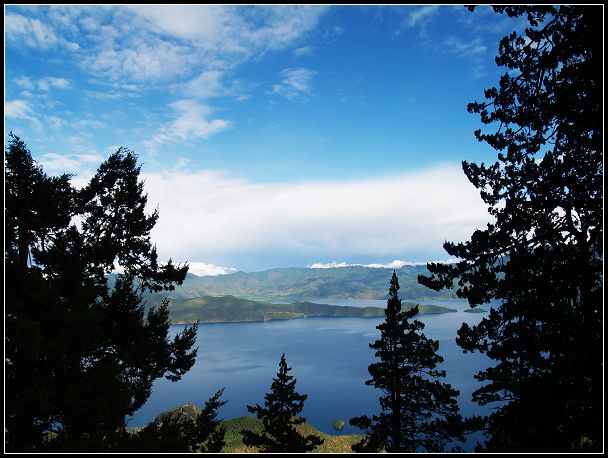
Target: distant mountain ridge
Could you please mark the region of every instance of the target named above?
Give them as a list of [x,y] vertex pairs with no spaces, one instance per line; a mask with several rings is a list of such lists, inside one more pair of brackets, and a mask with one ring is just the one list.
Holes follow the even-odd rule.
[[[189,273],[184,282],[173,291],[160,293],[161,297],[170,297],[176,299],[186,299],[204,296],[220,296],[229,295],[244,298],[291,302],[331,298],[336,299],[386,299],[393,269],[363,267],[363,265],[322,269],[300,268],[276,268],[258,272],[237,272],[225,275],[200,277]],[[417,280],[418,275],[429,273],[426,266],[405,266],[396,270],[400,286],[399,294],[401,298],[419,301],[430,300],[453,299],[457,297],[454,290],[444,290],[437,292],[420,285]]]

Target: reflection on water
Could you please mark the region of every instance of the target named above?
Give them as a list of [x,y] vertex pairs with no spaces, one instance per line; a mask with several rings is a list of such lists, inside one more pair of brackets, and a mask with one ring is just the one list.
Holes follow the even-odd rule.
[[[196,364],[177,384],[164,379],[156,381],[151,398],[129,421],[129,426],[143,426],[161,412],[185,403],[193,403],[200,406],[221,387],[225,387],[224,398],[229,401],[220,411],[220,418],[231,418],[249,414],[245,406],[257,403],[262,404],[277,371],[281,353],[285,352],[288,364],[297,380],[296,391],[308,395],[302,415],[315,427],[329,434],[336,434],[331,425],[334,419],[343,419],[346,424],[340,434],[361,432],[347,423],[350,418],[365,414],[370,416],[379,411],[378,392],[364,383],[369,377],[367,369],[375,357],[368,345],[378,337],[379,333],[375,328],[383,318],[315,318],[249,323],[223,323],[203,324],[199,326],[197,345],[199,349]],[[479,385],[472,375],[490,364],[484,355],[465,353],[455,344],[456,331],[464,321],[472,325],[479,322],[484,314],[473,314],[462,312],[469,305],[462,301],[433,301],[460,310],[454,313],[423,315],[417,317],[426,324],[424,334],[440,341],[439,353],[446,358],[443,367],[447,372],[447,381],[462,392],[459,399],[463,415],[488,413],[489,409],[480,407],[471,401],[471,392]],[[339,305],[367,306],[385,301],[339,301]],[[182,324],[170,328],[173,334],[184,328]]]

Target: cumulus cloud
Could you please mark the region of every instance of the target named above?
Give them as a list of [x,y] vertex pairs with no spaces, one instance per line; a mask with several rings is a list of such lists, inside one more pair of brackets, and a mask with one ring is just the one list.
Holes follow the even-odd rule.
[[231,69],[253,58],[259,58],[268,52],[287,49],[313,29],[327,8],[322,6],[293,5],[289,6],[259,6],[255,7],[226,5],[165,5],[89,6],[72,5],[44,8],[21,9],[5,12],[5,30],[8,45],[48,50],[64,47],[76,53],[83,69],[115,85],[134,85],[139,89],[155,83],[181,82],[205,71]]
[[278,94],[288,99],[292,100],[303,96],[310,95],[312,91],[311,80],[317,72],[304,68],[290,68],[282,70],[280,74],[283,78],[283,79],[280,83],[273,85],[270,91],[271,94]]
[[90,179],[94,175],[97,168],[106,158],[100,155],[91,153],[71,154],[45,153],[40,157],[39,162],[42,165],[45,172],[50,175],[59,175],[65,173],[74,174],[73,183],[76,187],[81,187],[87,184]]
[[5,15],[5,31],[7,39],[11,42],[16,42],[31,48],[35,48],[44,49],[56,46],[59,40],[53,30],[38,19],[34,19],[18,14],[13,14],[9,13]]
[[204,71],[185,85],[185,92],[194,97],[206,98],[223,95],[225,91],[221,81],[223,74],[221,71],[215,70],[207,70],[209,71]]
[[154,153],[159,145],[170,141],[177,138],[184,141],[196,139],[205,139],[226,129],[228,129],[231,125],[230,121],[219,119],[209,119],[211,111],[208,107],[193,100],[179,100],[169,106],[177,113],[177,117],[168,125],[164,126],[159,129],[160,132],[150,140],[145,142],[147,148]]
[[213,264],[209,264],[202,262],[188,262],[189,268],[188,272],[198,276],[211,276],[224,275],[235,272],[237,270],[233,268],[217,266]]
[[66,89],[70,88],[71,84],[70,81],[63,78],[49,77],[39,79],[38,84],[38,88],[43,91],[49,91],[51,88]]
[[[221,69],[231,69],[254,57],[258,58],[267,52],[285,49],[315,27],[326,8],[303,6],[260,6],[255,8],[213,5],[133,5],[109,9],[112,19],[109,25],[102,25],[103,16],[90,15],[80,20],[81,30],[95,44],[84,62],[86,68],[115,82],[124,81],[139,84],[146,82],[165,82]],[[137,34],[132,33],[137,28]]]
[[151,37],[146,40],[140,39],[134,39],[127,47],[122,43],[108,43],[95,53],[87,57],[83,61],[89,70],[114,82],[132,82],[137,84],[151,81],[158,82],[165,82],[181,75],[196,62],[196,57],[187,46],[171,43],[155,37]]
[[315,258],[339,258],[392,256],[396,253],[426,252],[437,253],[445,240],[465,241],[476,228],[484,227],[489,217],[476,189],[469,183],[458,165],[443,165],[413,173],[373,179],[335,182],[323,181],[292,183],[254,183],[217,172],[177,170],[165,173],[145,174],[146,186],[151,210],[159,204],[160,218],[152,234],[161,251],[176,259],[198,259],[231,254],[259,255],[265,253],[295,254]]
[[15,83],[20,87],[27,90],[31,90],[35,87],[33,83],[29,77],[25,76],[21,76],[15,79]]
[[[334,261],[327,263],[315,263],[310,266],[311,269],[322,269],[337,268],[358,266],[370,268],[399,269],[405,266],[423,266],[427,264],[427,262],[415,262],[398,260],[395,260],[391,262],[383,264],[378,263],[366,264],[354,264],[343,262],[338,262]],[[428,261],[428,262],[439,263],[453,263],[458,261],[452,257],[446,260]]]
[[31,122],[32,126],[37,129],[41,129],[42,125],[38,118],[39,116],[29,105],[26,101],[22,100],[13,100],[11,101],[6,101],[4,106],[5,114],[5,118],[22,119],[27,120]]
[[33,113],[33,111],[25,101],[21,100],[14,100],[5,102],[5,116],[9,118],[24,119],[28,119]]
[[315,27],[325,8],[316,6],[259,6],[254,9],[245,7],[210,5],[148,5],[129,7],[130,11],[146,22],[149,29],[163,36],[180,39],[195,46],[199,51],[226,58],[247,57],[257,53],[284,48],[311,29]]
[[66,47],[71,50],[75,50],[79,49],[78,44],[70,41],[58,35],[50,24],[44,23],[40,19],[28,17],[17,13],[5,13],[5,35],[8,43],[42,50],[54,48],[61,45]]

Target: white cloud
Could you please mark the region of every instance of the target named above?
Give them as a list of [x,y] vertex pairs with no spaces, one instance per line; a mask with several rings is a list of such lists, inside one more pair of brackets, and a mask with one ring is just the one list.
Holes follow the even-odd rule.
[[5,31],[8,42],[13,41],[24,45],[28,47],[43,49],[54,47],[59,41],[53,30],[39,20],[26,17],[22,15],[9,13],[5,15]]
[[27,17],[16,13],[5,13],[5,34],[7,43],[11,43],[24,46],[31,48],[44,50],[54,48],[60,45],[66,47],[71,50],[75,50],[79,49],[78,44],[72,42],[58,35],[50,24],[44,23],[39,19]]
[[49,94],[51,90],[55,88],[64,90],[71,88],[71,82],[64,78],[50,77],[46,77],[36,80],[24,75],[16,78],[13,81],[17,86],[23,89],[20,94],[23,97],[30,99],[34,99],[37,101],[44,100],[49,104]]
[[209,264],[202,262],[188,262],[189,268],[188,272],[198,276],[211,276],[224,275],[235,272],[237,270],[233,268],[217,266],[213,264]]
[[[334,261],[327,263],[315,263],[310,266],[311,269],[322,269],[335,268],[359,266],[363,267],[372,268],[399,269],[405,266],[423,266],[427,264],[427,262],[415,262],[407,261],[395,260],[391,262],[383,264],[376,263],[368,264],[352,264],[344,262],[339,262]],[[458,261],[452,257],[447,260],[433,261],[428,261],[428,262],[439,263],[453,263]]]
[[43,91],[49,91],[51,88],[66,89],[70,88],[71,82],[63,78],[49,77],[39,79],[38,84],[38,88]]
[[309,56],[313,54],[313,48],[310,46],[303,46],[305,47],[301,47],[294,49],[291,54],[295,57]]
[[108,128],[108,125],[102,121],[94,119],[80,119],[76,121],[72,121],[72,125],[77,128],[82,129],[88,130],[93,129],[101,129]]
[[78,188],[84,187],[94,175],[98,167],[106,158],[94,153],[72,154],[44,153],[38,160],[47,174],[52,175],[59,175],[65,173],[76,175],[72,178],[72,183]]
[[435,5],[431,5],[419,7],[413,10],[408,14],[405,21],[405,25],[409,27],[423,26],[427,24],[433,16],[439,12],[439,6]]
[[20,87],[24,89],[30,90],[34,89],[34,85],[28,76],[22,76],[15,79],[15,83]]
[[165,253],[175,259],[192,259],[239,253],[295,253],[315,258],[366,256],[391,256],[396,253],[439,252],[445,240],[463,241],[468,239],[476,228],[484,227],[489,217],[476,189],[468,181],[458,165],[442,165],[418,172],[366,180],[335,182],[323,181],[295,183],[253,183],[216,172],[175,170],[159,174],[144,174],[151,210],[159,204],[160,218],[152,234],[159,247],[159,255]]
[[62,118],[55,116],[51,116],[46,117],[47,122],[55,129],[59,129],[64,126],[68,125],[68,122]]
[[30,107],[26,101],[20,100],[14,100],[12,101],[6,101],[4,105],[5,117],[15,119],[22,119],[30,121],[32,125],[36,130],[41,129],[42,125],[38,118],[40,116]]
[[281,83],[273,85],[270,91],[271,94],[278,94],[288,99],[292,100],[305,95],[310,95],[312,91],[311,82],[312,78],[316,75],[316,72],[305,68],[290,68],[282,70],[280,74],[283,78]]
[[480,38],[473,39],[473,41],[465,42],[453,36],[452,36],[444,40],[443,45],[447,51],[461,58],[475,57],[476,56],[486,54],[487,48],[482,42]]
[[483,58],[487,51],[487,47],[482,42],[480,38],[477,38],[467,42],[453,36],[451,36],[442,42],[442,49],[448,53],[454,55],[458,58],[470,60],[471,64],[471,68],[474,78],[478,78],[484,75],[484,62]]
[[29,119],[33,112],[33,111],[25,101],[21,100],[14,100],[5,102],[5,116],[9,118],[22,119]]
[[221,81],[223,73],[217,70],[210,70],[206,71],[203,71],[200,75],[188,82],[185,86],[185,91],[189,96],[201,98],[206,98],[223,95],[225,91]]
[[210,71],[232,69],[252,58],[258,58],[268,52],[286,49],[316,26],[326,8],[315,6],[260,6],[252,7],[208,5],[134,5],[105,9],[112,15],[108,25],[102,24],[104,17],[92,14],[79,20],[81,33],[86,35],[94,44],[84,61],[84,67],[95,74],[108,78],[112,83],[127,82],[138,84],[177,81]]
[[108,78],[111,82],[118,82],[122,84],[132,82],[139,84],[147,82],[165,82],[187,73],[197,60],[190,47],[169,42],[153,37],[147,39],[133,38],[127,46],[121,42],[115,43],[111,42],[105,43],[103,47],[83,60],[86,67],[95,74]]
[[159,129],[160,132],[150,140],[144,142],[147,148],[154,154],[160,144],[168,142],[177,138],[184,141],[191,140],[205,139],[231,127],[231,122],[223,119],[209,119],[211,111],[208,107],[193,100],[187,100],[185,99],[174,102],[170,106],[177,114],[177,118],[173,120],[170,124]]
[[360,266],[360,264],[350,264],[345,262],[341,262],[331,261],[333,262],[325,263],[314,263],[309,267],[312,269],[320,269],[339,268],[356,266]]

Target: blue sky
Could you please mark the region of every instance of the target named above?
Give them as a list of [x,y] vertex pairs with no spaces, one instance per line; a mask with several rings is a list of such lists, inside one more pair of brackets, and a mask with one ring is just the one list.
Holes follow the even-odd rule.
[[11,130],[20,135],[47,173],[76,172],[75,184],[83,184],[103,160],[120,145],[138,152],[151,207],[160,206],[160,219],[153,233],[161,257],[190,262],[196,274],[335,263],[384,264],[394,261],[417,262],[447,259],[441,245],[444,240],[462,240],[488,221],[486,209],[460,169],[461,160],[493,162],[496,153],[474,139],[473,131],[482,126],[477,115],[467,114],[466,103],[482,99],[484,89],[496,85],[502,72],[493,62],[500,38],[522,25],[480,6],[473,14],[463,7],[447,6],[152,6],[5,6],[5,134]]

